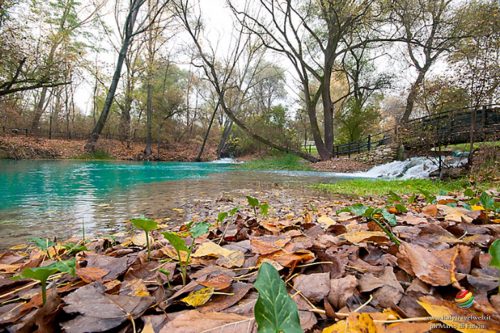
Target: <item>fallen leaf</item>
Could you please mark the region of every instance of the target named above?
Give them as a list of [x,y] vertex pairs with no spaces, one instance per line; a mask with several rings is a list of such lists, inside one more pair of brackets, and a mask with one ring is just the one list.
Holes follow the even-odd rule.
[[292,238],[285,236],[262,236],[260,237],[251,237],[250,241],[252,248],[252,252],[258,254],[265,255],[273,253],[278,251],[285,247],[285,246]]
[[434,286],[446,286],[452,283],[451,260],[455,250],[451,249],[438,251],[431,251],[423,247],[413,244],[402,242],[399,247],[398,260],[399,266],[412,275],[416,276],[423,281]]
[[322,224],[328,227],[329,226],[336,224],[336,222],[331,218],[325,215],[322,215],[317,219],[318,223]]
[[89,283],[100,280],[110,272],[108,270],[96,267],[78,267],[77,266],[76,271],[77,276],[81,278],[84,282]]
[[249,291],[252,287],[252,285],[247,283],[235,282],[226,292],[233,295],[214,295],[209,302],[202,306],[198,308],[199,311],[204,312],[217,312],[222,311],[232,306],[241,300]]
[[196,307],[201,306],[208,302],[212,296],[214,292],[214,288],[206,288],[208,287],[190,292],[189,295],[183,298],[182,301],[187,304],[191,306]]
[[243,252],[236,250],[231,250],[224,248],[217,244],[213,242],[209,241],[202,244],[197,249],[192,255],[193,258],[206,257],[213,257],[221,259],[218,264],[224,267],[230,268],[235,267],[241,267],[244,262],[244,256]]
[[214,288],[216,290],[222,290],[228,288],[231,284],[233,280],[232,278],[227,275],[223,274],[219,274],[214,276],[206,277],[203,279],[198,279],[197,282],[201,285],[205,286],[206,287]]
[[120,287],[120,295],[134,296],[141,297],[146,297],[151,296],[147,288],[142,279],[130,279],[132,280],[127,280],[122,283]]
[[345,306],[347,299],[351,297],[354,293],[358,284],[356,277],[349,275],[343,278],[335,279],[330,280],[330,291],[328,296],[328,300],[333,307],[338,310]]
[[321,301],[329,294],[330,290],[330,273],[314,273],[312,274],[303,274],[298,276],[293,280],[295,289],[301,292],[303,296],[314,303],[317,303]]
[[324,329],[323,329],[322,333],[347,333],[345,332],[354,333],[377,333],[377,329],[372,319],[369,314],[365,313],[350,313],[348,318],[340,321],[333,325]]
[[154,302],[154,298],[150,297],[136,297],[120,295],[109,295],[104,293],[105,289],[103,285],[98,282],[94,282],[75,291],[62,299],[67,305],[62,309],[67,313],[79,313],[77,317],[62,324],[64,331],[70,333],[100,332],[112,329],[118,326],[125,321],[131,318],[137,318]]
[[351,232],[343,234],[340,236],[342,237],[348,241],[353,244],[358,244],[362,242],[372,241],[377,243],[384,242],[388,242],[389,240],[387,236],[386,236],[384,232],[376,231],[354,231],[356,232]]
[[127,269],[134,263],[137,258],[137,254],[133,254],[118,258],[108,256],[104,255],[94,254],[87,254],[82,258],[86,259],[88,267],[95,267],[99,268],[110,271],[103,277],[103,281],[108,281],[113,280],[124,274]]
[[230,313],[210,312],[204,313],[194,310],[183,312],[167,323],[160,331],[160,333],[207,333],[211,332],[216,333],[232,333],[236,332],[241,333],[250,333],[254,332],[254,328],[255,322],[253,318]]

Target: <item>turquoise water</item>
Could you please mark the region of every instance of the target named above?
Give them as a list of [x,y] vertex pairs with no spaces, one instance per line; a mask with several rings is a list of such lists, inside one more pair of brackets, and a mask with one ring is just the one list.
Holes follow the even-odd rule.
[[[87,235],[109,234],[125,230],[129,219],[142,215],[171,218],[172,223],[185,222],[201,212],[193,206],[195,202],[202,202],[203,206],[217,210],[217,200],[228,193],[233,193],[237,197],[244,198],[247,194],[262,195],[270,189],[277,190],[282,199],[293,199],[311,194],[307,184],[318,182],[334,182],[338,178],[335,174],[312,172],[285,171],[279,172],[259,172],[238,170],[234,164],[212,163],[150,162],[68,161],[22,161],[0,160],[0,249],[26,241],[29,237],[66,238],[73,236],[81,237],[83,225]],[[180,207],[185,210],[185,215],[179,214],[173,208]],[[287,188],[294,191],[282,191]]]
[[[232,164],[212,163],[151,162],[136,163],[99,161],[94,162],[72,161],[24,161],[0,160],[0,240],[5,243],[5,236],[20,237],[28,236],[34,233],[33,229],[46,231],[48,235],[68,236],[78,231],[83,223],[88,224],[88,229],[96,228],[96,222],[101,224],[103,230],[114,229],[110,224],[117,223],[140,211],[137,207],[138,202],[157,199],[151,185],[167,181],[173,182],[190,179],[202,179],[214,174],[228,171],[234,168]],[[169,193],[175,197],[174,189],[170,189]],[[110,213],[111,208],[117,212]],[[131,198],[135,192],[137,197]],[[155,202],[158,206],[162,203]]]

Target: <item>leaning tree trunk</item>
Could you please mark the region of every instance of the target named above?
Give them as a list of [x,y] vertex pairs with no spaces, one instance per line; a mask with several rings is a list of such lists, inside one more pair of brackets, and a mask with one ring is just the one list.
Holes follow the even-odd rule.
[[225,121],[224,129],[217,149],[217,158],[220,159],[225,152],[227,144],[227,140],[228,140],[232,130],[233,122],[231,119],[229,119]]
[[424,79],[426,73],[424,70],[420,70],[418,74],[416,81],[411,85],[410,90],[410,91],[407,97],[405,111],[403,115],[400,120],[400,123],[403,124],[409,121],[411,115],[413,111],[414,106],[416,97],[417,97],[418,89],[422,83]]
[[149,158],[152,154],[152,111],[153,113],[152,106],[152,86],[150,77],[150,73],[148,73],[147,86],[147,99],[146,122],[147,131],[146,142],[146,147],[144,152],[145,156],[145,158]]
[[201,157],[204,151],[205,146],[209,136],[210,131],[214,121],[220,102],[218,101],[210,120],[209,125],[205,134],[203,142],[197,157],[196,157],[195,161],[199,162],[201,161]]
[[128,49],[130,42],[130,37],[126,36],[123,41],[116,66],[112,81],[106,97],[103,109],[95,126],[92,132],[85,145],[85,151],[90,152],[95,152],[98,139],[101,134],[107,120],[114,98],[119,81],[120,80],[121,72]]

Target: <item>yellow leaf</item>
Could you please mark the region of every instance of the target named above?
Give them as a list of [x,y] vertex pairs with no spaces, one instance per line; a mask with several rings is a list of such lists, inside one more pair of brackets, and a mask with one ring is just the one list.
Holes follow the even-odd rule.
[[29,246],[26,244],[20,244],[13,246],[9,248],[10,250],[17,251],[26,249]]
[[474,211],[480,211],[484,210],[484,207],[480,205],[474,205],[470,207],[472,208],[471,209]]
[[340,321],[333,325],[324,329],[323,329],[322,333],[347,333],[345,332],[354,333],[377,333],[377,330],[372,318],[366,313],[351,313],[347,319]]
[[183,302],[191,306],[196,307],[203,305],[209,301],[214,292],[214,288],[202,288],[202,289],[195,291],[191,292],[189,295],[182,299]]
[[178,208],[172,208],[172,210],[180,214],[184,213],[184,209]]
[[230,255],[232,251],[224,248],[217,244],[213,242],[209,241],[202,244],[199,247],[192,255],[192,257],[203,257],[208,256],[213,257],[226,256]]
[[219,258],[221,265],[228,268],[235,267],[241,267],[244,262],[244,255],[241,251],[225,249],[216,243],[209,241],[200,245],[198,249],[192,255],[193,258],[202,257],[212,257]]
[[142,333],[155,333],[153,325],[150,318],[146,317],[144,321],[145,321],[144,327],[143,328],[141,332]]
[[[494,333],[500,331],[500,324],[493,320],[487,316],[468,309],[461,309],[454,303],[446,300],[434,298],[430,296],[420,297],[418,302],[431,316],[445,324],[463,333],[475,333],[479,332],[484,333]],[[484,321],[480,319],[484,317]]]
[[[172,259],[177,260],[179,259],[177,251],[173,248],[168,246],[166,246],[162,248],[161,247],[160,251]],[[181,259],[181,261],[186,262],[188,258],[188,253],[185,251],[180,250],[179,252]]]
[[322,224],[326,225],[327,227],[333,225],[337,223],[331,218],[327,216],[323,215],[319,217],[318,220],[319,223]]
[[387,239],[387,237],[384,232],[376,231],[358,231],[354,232],[351,232],[343,234],[342,235],[346,240],[354,244],[356,244],[362,242],[371,238],[378,239],[383,239],[383,238]]

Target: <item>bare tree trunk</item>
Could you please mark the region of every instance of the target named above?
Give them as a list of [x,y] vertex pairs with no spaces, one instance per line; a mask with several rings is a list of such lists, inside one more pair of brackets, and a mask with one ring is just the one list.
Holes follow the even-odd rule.
[[209,122],[209,125],[205,134],[203,142],[197,157],[195,161],[199,162],[201,161],[201,157],[204,151],[205,146],[209,136],[210,131],[218,109],[220,102],[218,101],[213,113]]
[[407,97],[405,111],[403,115],[400,120],[400,123],[404,123],[408,122],[412,113],[414,107],[415,101],[418,91],[418,89],[422,83],[424,79],[426,72],[427,71],[421,70],[418,74],[416,81],[411,85],[410,91]]
[[152,86],[150,76],[148,72],[147,87],[147,100],[146,119],[147,135],[146,140],[145,157],[148,158],[152,155],[152,114],[153,110],[152,105]]
[[229,119],[228,118],[225,122],[223,131],[217,150],[217,158],[219,158],[220,159],[225,152],[228,138],[229,138],[231,131],[232,131],[233,121]]

